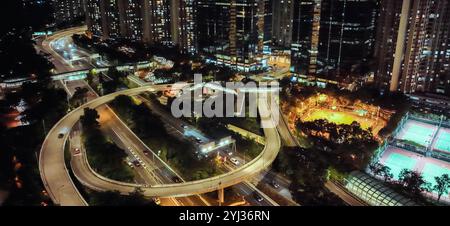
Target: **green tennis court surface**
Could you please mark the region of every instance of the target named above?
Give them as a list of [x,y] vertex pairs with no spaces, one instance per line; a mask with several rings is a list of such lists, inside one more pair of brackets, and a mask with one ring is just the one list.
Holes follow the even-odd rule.
[[435,142],[434,149],[442,150],[440,151],[450,152],[450,131],[448,130],[442,130],[442,128],[438,136],[437,137],[436,144]]
[[428,146],[430,143],[433,137],[435,131],[435,127],[431,125],[427,126],[411,121],[409,121],[407,125],[403,128],[404,132],[400,134],[400,135],[399,139],[404,140],[412,141],[424,146]]
[[398,179],[400,174],[403,169],[413,170],[415,165],[417,164],[417,160],[402,154],[398,153],[392,153],[386,160],[384,164],[386,166],[390,168],[393,175],[396,180]]
[[450,175],[450,169],[442,167],[438,165],[431,163],[426,163],[426,164],[422,172],[423,178],[433,186],[436,184],[435,181],[435,177],[438,177],[444,174],[446,174]]

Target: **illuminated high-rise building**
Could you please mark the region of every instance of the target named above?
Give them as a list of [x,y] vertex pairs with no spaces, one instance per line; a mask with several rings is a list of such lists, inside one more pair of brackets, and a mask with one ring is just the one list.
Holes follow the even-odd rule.
[[182,52],[192,54],[197,52],[197,41],[195,32],[196,26],[195,22],[196,14],[196,0],[171,0],[171,15],[172,21],[171,33],[173,44],[179,47]]
[[376,0],[301,0],[293,2],[291,57],[291,72],[301,77],[311,79],[319,79],[329,82],[341,82],[354,81],[355,77],[360,77],[366,73],[365,69],[373,53],[375,38],[375,28],[378,8]]
[[210,56],[211,61],[233,67],[238,70],[247,71],[255,70],[264,65],[263,53],[270,46],[272,37],[272,0],[199,0],[197,3],[197,19],[196,21],[199,51]]
[[105,39],[112,38],[124,38],[136,41],[140,41],[151,44],[160,44],[168,46],[178,46],[182,52],[191,53],[196,53],[195,22],[194,23],[195,14],[195,0],[86,0],[87,20],[88,29],[95,35]]
[[88,30],[94,34],[94,35],[106,38],[110,35],[105,31],[104,30],[103,21],[105,20],[105,16],[103,10],[103,4],[104,0],[97,1],[95,0],[86,0],[85,4],[86,12],[86,23],[88,27]]
[[396,1],[382,0],[380,14],[377,36],[376,55],[378,64],[378,68],[376,74],[376,81],[381,89],[394,92],[398,91],[406,93],[423,92],[429,92],[445,94],[450,94],[450,5],[450,1],[424,0],[400,0]]
[[273,44],[282,47],[290,48],[292,37],[292,29],[293,9],[293,5],[296,0],[274,0],[272,10],[273,8],[273,20],[272,29],[273,35],[272,33]]
[[319,40],[319,36],[321,5],[321,0],[311,0],[309,1],[294,1],[293,12],[291,56],[291,71],[301,75],[315,75],[317,70],[317,59]]
[[84,0],[53,0],[54,15],[55,21],[58,24],[65,23],[69,23],[84,16],[85,14],[84,4]]
[[86,0],[86,22],[89,30],[95,35],[105,39],[121,37],[120,18],[118,0]]
[[120,26],[121,36],[124,38],[139,41],[144,41],[144,17],[145,13],[144,12],[146,9],[142,6],[145,6],[142,4],[144,0],[119,0],[118,5],[120,21]]
[[165,45],[173,45],[171,34],[171,0],[142,0],[143,8],[142,7],[143,13],[144,23],[143,27],[144,31],[144,41],[148,43],[159,43]]

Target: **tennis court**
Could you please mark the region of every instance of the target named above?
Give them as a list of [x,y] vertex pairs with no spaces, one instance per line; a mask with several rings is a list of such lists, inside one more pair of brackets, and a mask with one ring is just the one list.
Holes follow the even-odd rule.
[[450,175],[450,163],[429,157],[427,157],[414,153],[398,148],[390,146],[385,151],[378,162],[390,168],[390,171],[393,175],[393,180],[398,180],[400,174],[403,169],[407,169],[415,171],[421,174],[425,180],[434,186],[435,184],[435,177],[438,177],[444,174]]
[[433,186],[436,184],[435,179],[435,177],[439,177],[443,175],[443,174],[447,174],[450,175],[450,168],[443,166],[433,163],[426,163],[422,171],[423,178]]
[[415,167],[417,163],[417,159],[415,159],[412,157],[399,152],[392,151],[392,152],[388,154],[382,163],[384,165],[390,168],[391,172],[392,173],[395,180],[398,180],[400,174],[403,169],[414,170]]
[[412,120],[408,120],[405,124],[403,128],[400,132],[397,137],[397,139],[411,141],[421,145],[427,147],[431,144],[433,137],[437,129],[437,126],[420,122],[418,121]]
[[445,152],[449,152],[450,154],[450,129],[446,128],[441,128],[439,131],[435,141],[433,145],[433,149],[439,150]]

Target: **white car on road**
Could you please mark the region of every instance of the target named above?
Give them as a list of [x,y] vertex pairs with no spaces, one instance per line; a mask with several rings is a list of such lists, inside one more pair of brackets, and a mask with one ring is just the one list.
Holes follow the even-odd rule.
[[241,163],[235,158],[230,158],[230,162],[231,162],[235,165],[237,166]]

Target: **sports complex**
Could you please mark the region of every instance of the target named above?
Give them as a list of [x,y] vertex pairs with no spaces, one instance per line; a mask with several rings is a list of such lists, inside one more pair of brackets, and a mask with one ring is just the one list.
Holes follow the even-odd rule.
[[370,130],[376,136],[381,129],[385,127],[393,112],[385,110],[377,106],[364,103],[358,100],[353,102],[342,97],[335,97],[331,95],[321,94],[319,93],[308,98],[302,101],[296,106],[294,111],[286,111],[289,112],[295,112],[295,114],[290,114],[290,122],[296,122],[299,117],[304,122],[324,119],[337,125],[344,124],[349,125],[356,121],[360,124],[363,129]]
[[[401,120],[398,127],[391,137],[377,153],[376,161],[390,168],[394,180],[398,180],[400,174],[403,169],[413,170],[421,174],[425,180],[434,186],[436,182],[434,178],[446,174],[450,175],[450,124],[446,122],[442,118],[439,120],[432,120],[421,118],[408,114]],[[442,196],[441,201],[450,202],[450,197],[448,193]],[[427,194],[436,197],[436,194]]]

